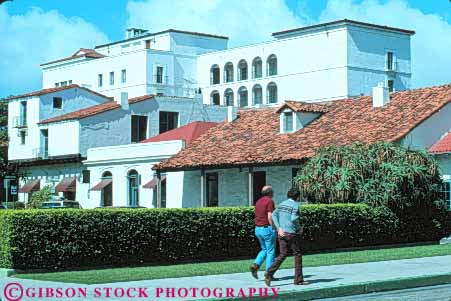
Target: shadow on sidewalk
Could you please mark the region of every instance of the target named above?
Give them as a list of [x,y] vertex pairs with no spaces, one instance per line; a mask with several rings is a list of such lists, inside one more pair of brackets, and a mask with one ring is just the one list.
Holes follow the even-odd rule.
[[[308,280],[309,284],[309,285],[301,286],[303,287],[308,287],[313,284],[319,283],[323,283],[332,282],[343,279],[344,278],[331,278],[327,279],[318,279]],[[293,283],[289,282],[291,283],[279,284],[271,285],[271,287],[279,287],[293,285]],[[284,280],[293,279],[293,277],[284,277]],[[283,279],[281,278],[280,278],[281,280]]]

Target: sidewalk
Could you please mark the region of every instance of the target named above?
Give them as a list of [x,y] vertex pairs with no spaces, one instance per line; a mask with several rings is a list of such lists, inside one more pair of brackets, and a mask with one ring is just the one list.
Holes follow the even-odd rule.
[[[294,286],[292,277],[293,270],[281,270],[275,275],[282,280],[273,282],[267,293],[272,294],[272,288],[278,293],[278,300],[309,300],[328,297],[337,297],[371,292],[414,287],[447,283],[451,283],[451,255],[434,257],[367,263],[305,268],[304,272],[306,279],[312,284],[305,286]],[[187,300],[216,299],[212,292],[214,288],[221,288],[216,295],[222,290],[224,301],[227,288],[237,296],[241,288],[248,298],[250,292],[254,292],[254,299],[259,299],[258,293],[265,293],[266,289],[263,280],[263,272],[259,272],[260,279],[256,280],[248,273],[165,279],[96,285],[86,285],[48,282],[11,278],[0,278],[0,295],[2,300],[10,300],[4,296],[6,284],[16,282],[26,288],[42,288],[86,288],[87,298],[82,297],[60,298],[29,298],[25,297],[19,300],[168,300]],[[104,297],[108,287],[120,295],[126,288],[137,288],[133,292],[136,297]],[[210,288],[210,298],[201,298],[200,293],[200,288]],[[196,296],[192,296],[192,291],[185,297],[177,295],[186,293],[190,288],[197,288]],[[144,289],[148,296],[138,297],[138,288]],[[102,297],[95,297],[95,291],[102,292]],[[171,292],[175,293],[175,298],[170,298]],[[161,291],[158,299],[157,290]],[[206,295],[209,290],[204,290]],[[17,297],[18,291],[14,292]]]

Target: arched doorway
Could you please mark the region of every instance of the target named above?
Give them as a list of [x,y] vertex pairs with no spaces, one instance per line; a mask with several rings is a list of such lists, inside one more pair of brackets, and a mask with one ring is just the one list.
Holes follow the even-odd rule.
[[104,187],[101,191],[101,206],[104,207],[109,207],[113,206],[113,190],[112,173],[108,171],[103,173],[102,178],[102,182],[105,181],[105,183],[109,182],[109,184]]
[[132,170],[128,173],[127,177],[128,195],[128,206],[133,207],[138,207],[139,205],[139,175],[137,171],[136,170]]

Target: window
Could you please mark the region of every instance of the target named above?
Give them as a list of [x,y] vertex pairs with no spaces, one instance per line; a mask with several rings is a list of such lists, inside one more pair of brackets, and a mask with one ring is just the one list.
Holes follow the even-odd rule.
[[110,84],[110,85],[114,85],[114,72],[110,72],[109,74],[110,76],[109,80]]
[[210,103],[213,105],[220,105],[220,96],[219,92],[215,90],[214,92],[213,90],[210,96]]
[[300,171],[300,168],[292,168],[292,185],[294,188],[296,184],[294,180],[297,176],[299,171]]
[[166,190],[167,185],[166,184],[167,178],[162,178],[161,181],[160,189],[161,201],[161,207],[159,208],[166,208],[166,194],[167,188]]
[[394,90],[394,80],[388,80],[387,83],[387,87],[388,85],[389,92],[393,92]]
[[219,198],[218,187],[219,189],[218,180],[218,173],[207,173],[206,176],[206,206],[209,207],[217,207],[219,203],[218,196]]
[[227,106],[234,106],[234,94],[232,89],[229,88],[225,90],[224,95],[224,104]]
[[90,170],[83,170],[82,173],[82,183],[85,184],[89,184],[90,182]]
[[220,82],[220,70],[219,66],[215,64],[215,65],[212,66],[210,70],[210,84],[212,85],[219,84]]
[[59,87],[59,83],[55,83],[55,87]]
[[126,83],[126,69],[122,69],[124,70],[121,70],[121,81],[122,83]]
[[240,87],[238,91],[238,103],[240,107],[247,107],[248,105],[248,91],[246,87]]
[[267,103],[272,104],[277,103],[278,101],[277,85],[273,82],[272,82],[267,85]]
[[441,188],[441,199],[442,199],[446,202],[447,208],[450,208],[451,210],[451,201],[450,186],[450,182],[443,182]]
[[72,80],[69,80],[68,83],[70,86],[72,84]]
[[145,47],[146,49],[150,49],[151,47],[151,40],[146,40],[145,43]]
[[258,84],[253,87],[252,96],[253,94],[253,104],[255,105],[259,105],[263,103],[262,96],[262,87]]
[[394,70],[394,56],[393,52],[389,51],[388,51],[386,56],[387,60],[386,65],[387,70]]
[[27,103],[26,101],[22,101],[20,105],[20,121],[19,119],[20,124],[19,125],[23,127],[26,126],[27,126]]
[[21,145],[25,145],[26,143],[26,132],[25,130],[21,130],[20,133],[20,141]]
[[260,57],[256,57],[253,61],[252,66],[252,78],[261,78],[262,76],[262,61]]
[[40,158],[45,159],[49,158],[48,157],[48,146],[49,148],[48,139],[48,130],[46,129],[40,131],[41,135],[40,154]]
[[272,76],[277,75],[278,72],[277,67],[277,59],[276,55],[273,54],[269,56],[267,60],[267,76]]
[[247,80],[248,78],[248,71],[247,62],[245,60],[241,60],[238,64],[238,79],[239,81],[243,80]]
[[135,116],[131,116],[131,142],[134,143],[142,141],[146,139],[147,137],[147,116],[139,116],[133,115]]
[[157,66],[156,69],[156,73],[155,77],[156,83],[162,84],[163,83],[163,79],[164,69],[162,66]]
[[53,109],[62,109],[62,98],[60,97],[53,97]]
[[176,112],[170,112],[160,111],[159,116],[159,132],[160,134],[178,127],[178,113]]
[[102,87],[103,85],[103,76],[102,74],[98,74],[98,87]]
[[293,112],[284,112],[283,115],[283,131],[284,133],[288,133],[293,131]]
[[67,86],[67,81],[64,81],[60,83],[61,88],[62,87]]
[[224,82],[229,83],[229,82],[233,82],[233,73],[234,75],[233,64],[230,62],[229,62],[225,64],[224,69]]
[[131,207],[135,207],[139,206],[139,193],[140,177],[137,171],[135,170],[131,170],[128,174],[127,176],[128,180],[128,205]]

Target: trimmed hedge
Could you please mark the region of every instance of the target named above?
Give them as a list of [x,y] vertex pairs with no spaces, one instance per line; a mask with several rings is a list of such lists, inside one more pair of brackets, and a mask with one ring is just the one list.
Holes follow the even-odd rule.
[[[120,266],[144,263],[166,263],[186,261],[206,261],[247,257],[254,257],[259,249],[254,233],[254,208],[242,208],[158,209],[105,209],[83,210],[72,209],[42,210],[3,210],[0,214],[0,267],[22,270],[48,270],[108,266]],[[406,242],[405,235],[400,235],[402,231],[410,231],[401,225],[396,215],[387,209],[370,207],[362,204],[338,204],[336,205],[310,205],[302,206],[302,221],[304,225],[304,247],[306,251],[351,247],[367,246]],[[435,237],[438,230],[432,230],[428,237]],[[416,233],[414,227],[421,226],[414,224],[411,233]]]

